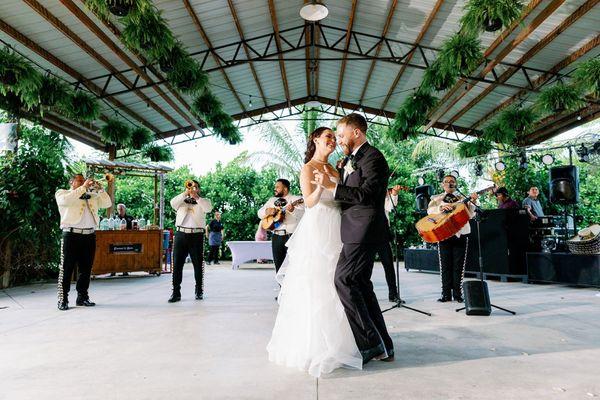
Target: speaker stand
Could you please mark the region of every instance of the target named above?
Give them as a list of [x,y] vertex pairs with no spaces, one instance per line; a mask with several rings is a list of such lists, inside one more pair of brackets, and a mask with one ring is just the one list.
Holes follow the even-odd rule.
[[[484,286],[483,267],[483,261],[481,244],[480,225],[483,218],[483,211],[479,205],[474,202],[467,196],[460,192],[460,190],[456,187],[456,191],[464,197],[475,206],[475,220],[477,229],[478,257],[479,270],[480,280],[482,284],[482,288],[485,288],[486,291],[488,286]],[[516,315],[516,312],[495,305],[490,302],[491,307],[504,311],[513,315]],[[460,307],[454,311],[458,312],[466,309],[466,305],[465,307]],[[488,293],[488,299],[489,297],[489,291]]]

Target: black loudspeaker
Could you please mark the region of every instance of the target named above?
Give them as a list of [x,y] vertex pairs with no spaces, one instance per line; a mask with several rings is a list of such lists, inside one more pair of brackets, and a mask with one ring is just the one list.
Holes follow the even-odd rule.
[[572,204],[577,204],[579,201],[579,179],[577,166],[569,165],[565,166],[561,166],[550,168],[549,181],[550,203],[565,205]]
[[431,197],[433,193],[433,187],[430,185],[423,185],[415,188],[416,204],[416,209],[420,211],[426,211]]
[[414,189],[415,196],[423,195],[427,197],[431,197],[433,194],[433,187],[430,185],[421,185],[423,186],[419,186]]
[[463,287],[466,315],[472,315],[489,316],[491,313],[491,304],[487,284],[485,281],[477,280],[463,281]]

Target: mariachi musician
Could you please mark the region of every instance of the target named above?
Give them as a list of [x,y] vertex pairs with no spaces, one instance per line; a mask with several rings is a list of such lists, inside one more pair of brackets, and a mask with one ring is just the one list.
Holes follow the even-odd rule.
[[[104,190],[100,183],[92,179],[85,179],[82,174],[74,174],[70,180],[70,189],[61,189],[54,193],[60,215],[60,227],[62,231],[62,258],[59,272],[58,285],[58,310],[69,310],[68,301],[71,279],[75,266],[78,266],[78,275],[76,287],[77,291],[76,306],[95,307],[95,303],[90,300],[88,292],[96,247],[96,238],[95,231],[99,224],[98,209],[111,207],[112,203],[110,196]],[[107,181],[112,179],[112,175],[106,174]]]
[[[462,284],[467,257],[469,237],[471,230],[468,221],[455,235],[438,243],[439,266],[440,270],[442,285],[442,293],[439,302],[447,302],[453,299],[458,302],[463,302]],[[433,196],[428,206],[427,214],[439,214],[445,212],[451,212],[457,205],[466,200],[464,197],[456,193],[456,187],[457,183],[456,178],[452,175],[445,175],[442,182],[443,193]],[[475,206],[470,202],[466,202],[467,209],[471,219],[475,214]],[[470,200],[476,201],[478,197],[477,193],[470,194]]]
[[283,210],[283,215],[284,219],[280,222],[275,223],[273,230],[272,243],[273,260],[276,268],[276,272],[278,272],[286,256],[287,252],[286,244],[294,231],[304,212],[304,206],[301,204],[293,205],[302,199],[300,196],[289,194],[290,182],[286,179],[278,179],[275,184],[274,191],[274,197],[271,197],[267,202],[258,212],[258,217],[262,220],[269,216],[274,215]]

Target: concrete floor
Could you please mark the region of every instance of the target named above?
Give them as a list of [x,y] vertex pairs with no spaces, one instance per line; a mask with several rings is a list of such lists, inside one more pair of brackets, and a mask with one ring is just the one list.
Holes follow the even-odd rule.
[[[205,300],[198,302],[193,299],[193,274],[190,266],[185,267],[183,302],[168,305],[171,275],[154,277],[143,274],[94,280],[91,285],[91,296],[99,305],[91,309],[78,307],[66,312],[56,310],[55,284],[39,284],[0,291],[0,399],[279,399],[499,399],[587,399],[600,396],[600,297],[597,290],[545,285],[489,282],[493,303],[518,311],[516,317],[497,310],[489,317],[470,317],[454,311],[456,303],[437,303],[439,275],[401,271],[402,295],[410,306],[433,312],[429,317],[403,309],[384,314],[396,347],[396,361],[392,363],[370,362],[364,371],[338,370],[326,377],[316,380],[305,373],[269,364],[265,350],[277,311],[273,271],[258,265],[246,265],[234,272],[226,265],[207,268]],[[386,288],[381,267],[375,267],[374,282],[383,307],[387,307]]]

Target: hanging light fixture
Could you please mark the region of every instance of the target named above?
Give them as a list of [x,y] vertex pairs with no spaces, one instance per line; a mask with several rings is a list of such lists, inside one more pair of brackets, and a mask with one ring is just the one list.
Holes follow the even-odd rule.
[[474,171],[476,176],[481,177],[479,176],[483,176],[484,168],[482,164],[478,162],[478,163],[475,164],[475,171]]
[[579,161],[582,162],[589,162],[589,151],[587,147],[583,144],[580,145],[582,146],[578,148],[577,147],[576,152],[579,157]]
[[328,16],[328,8],[324,5],[322,1],[318,0],[312,0],[305,4],[304,4],[300,10],[300,15],[304,20],[313,22],[322,20]]
[[546,154],[542,156],[542,160],[543,164],[548,165],[552,165],[554,162],[554,157],[550,154]]
[[501,160],[495,163],[495,169],[498,171],[504,171],[506,168],[506,164],[502,161]]

